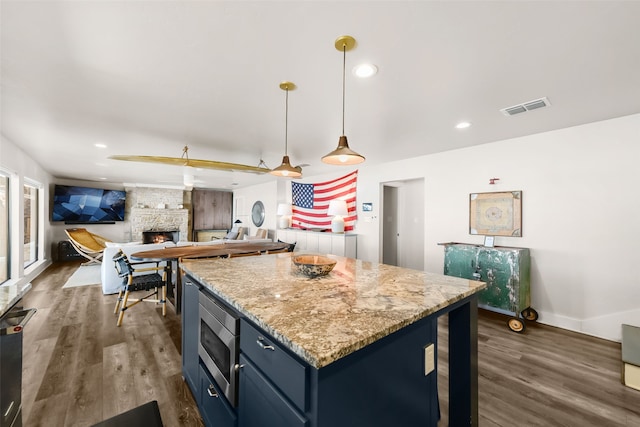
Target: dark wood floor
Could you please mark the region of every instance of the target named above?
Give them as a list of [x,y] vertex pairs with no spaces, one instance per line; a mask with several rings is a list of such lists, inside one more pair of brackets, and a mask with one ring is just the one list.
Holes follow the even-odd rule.
[[76,261],[53,264],[32,283],[33,287],[20,304],[26,307],[36,307],[38,311],[25,328],[23,370],[23,426],[88,426],[152,400],[157,400],[165,426],[202,426],[197,407],[181,375],[181,342],[180,319],[169,304],[165,318],[156,304],[143,302],[128,310],[122,326],[118,329],[114,315],[115,295],[104,296],[99,285],[62,289],[63,284],[79,265]]
[[[38,308],[38,312],[24,331],[23,412],[24,426],[88,426],[151,400],[158,400],[165,426],[202,426],[195,403],[181,376],[180,361],[180,320],[171,307],[164,319],[155,304],[140,304],[129,310],[121,328],[116,327],[116,319],[112,312],[116,297],[102,295],[100,285],[61,289],[66,280],[77,268],[77,262],[56,263],[33,282],[33,288],[23,300],[22,306]],[[481,427],[506,426],[640,426],[640,392],[620,384],[620,344],[542,325],[530,324],[525,334],[519,335],[507,330],[504,317],[480,310],[479,322],[479,414]],[[443,415],[440,426],[447,426],[447,341],[446,318],[441,321],[438,366],[440,398]]]
[[[640,391],[626,387],[621,382],[621,344],[536,323],[527,323],[527,329],[522,335],[511,332],[506,325],[506,316],[479,309],[479,333],[478,353],[479,425],[483,427],[544,426],[591,427],[640,426]],[[439,426],[447,426],[448,375],[447,371],[448,343],[445,317],[439,323],[439,388],[444,416]]]

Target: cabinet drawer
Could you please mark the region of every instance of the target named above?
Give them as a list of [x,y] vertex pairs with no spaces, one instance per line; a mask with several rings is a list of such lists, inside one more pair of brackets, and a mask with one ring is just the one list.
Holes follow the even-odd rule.
[[241,355],[239,360],[243,366],[240,378],[239,427],[269,426],[288,427],[305,427],[309,424],[307,420],[281,393],[248,359]]
[[237,417],[234,411],[226,401],[224,394],[219,391],[213,379],[206,370],[203,365],[199,365],[199,371],[200,383],[198,400],[199,400],[201,416],[205,422],[205,426],[235,427]]
[[302,411],[306,411],[308,402],[306,385],[307,373],[307,366],[288,354],[284,349],[269,336],[254,327],[243,319],[241,322],[240,345],[241,352],[245,354],[271,381],[277,387]]

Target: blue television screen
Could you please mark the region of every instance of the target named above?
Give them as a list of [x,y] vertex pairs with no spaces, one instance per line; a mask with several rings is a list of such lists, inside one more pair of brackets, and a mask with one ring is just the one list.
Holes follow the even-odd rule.
[[99,223],[119,221],[123,221],[125,213],[125,202],[126,192],[121,190],[113,190],[72,186],[56,185],[54,191],[53,204],[52,221],[62,221],[70,223]]

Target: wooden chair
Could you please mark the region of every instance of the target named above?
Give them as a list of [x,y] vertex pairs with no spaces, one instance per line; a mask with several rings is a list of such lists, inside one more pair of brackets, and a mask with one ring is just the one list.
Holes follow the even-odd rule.
[[229,254],[229,258],[242,257],[250,256],[254,256],[261,255],[261,252],[259,251],[252,251],[254,252],[240,253],[233,253]]
[[[126,255],[120,250],[113,258],[118,275],[122,280],[122,286],[119,292],[114,311],[114,315],[119,313],[117,326],[121,326],[124,316],[126,310],[140,302],[152,302],[162,304],[162,315],[166,317],[167,281],[167,275],[168,267],[159,265],[158,261],[155,267],[140,267],[136,268],[135,265],[145,264],[149,266],[149,262],[130,263]],[[148,292],[153,289],[153,292],[141,298],[129,300],[130,292],[140,291],[144,291]],[[146,274],[135,274],[142,272],[151,272]],[[148,299],[153,296],[157,297],[154,299]],[[162,274],[158,273],[162,270]]]
[[236,240],[243,240],[248,231],[248,227],[238,227],[238,234],[236,238]]
[[284,243],[288,245],[288,246],[286,249],[287,252],[293,252],[295,248],[297,242],[291,243],[286,242],[279,240],[276,242],[280,243]]
[[101,264],[104,250],[106,246],[105,242],[110,242],[110,240],[90,232],[84,228],[65,229],[69,241],[79,254],[88,259],[89,261],[81,265]]
[[268,250],[264,253],[266,254],[270,254],[285,253],[290,252],[288,248],[286,246],[285,248],[273,250]]

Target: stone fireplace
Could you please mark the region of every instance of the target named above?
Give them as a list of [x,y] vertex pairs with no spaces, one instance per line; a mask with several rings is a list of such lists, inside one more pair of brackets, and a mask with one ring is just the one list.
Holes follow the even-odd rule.
[[[128,210],[126,215],[130,226],[130,240],[149,243],[145,240],[151,239],[150,243],[169,240],[177,242],[181,239],[188,240],[189,232],[189,210],[184,207],[185,200],[184,191],[179,189],[140,187],[126,187]],[[145,234],[152,236],[148,238]]]

